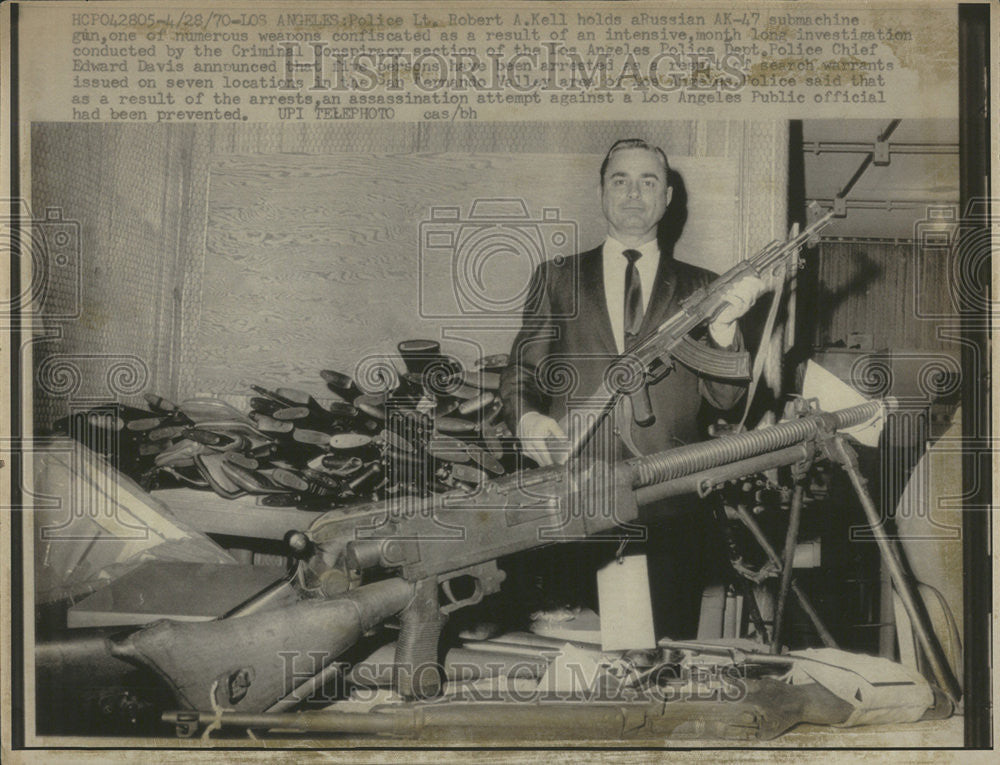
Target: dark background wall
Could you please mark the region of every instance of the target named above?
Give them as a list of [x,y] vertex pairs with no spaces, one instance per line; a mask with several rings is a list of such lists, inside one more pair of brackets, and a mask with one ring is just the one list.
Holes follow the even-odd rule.
[[816,258],[819,281],[814,307],[815,329],[813,345],[823,347],[843,342],[849,345],[852,338],[862,334],[871,340],[869,349],[945,349],[954,345],[938,335],[941,313],[949,310],[951,300],[948,288],[952,278],[949,260],[920,253],[912,242],[852,239],[844,241],[824,241],[818,248]]
[[[804,275],[810,307],[807,336],[811,345],[820,347],[851,343],[852,336],[863,335],[871,349],[943,350],[955,347],[937,334],[949,314],[954,315],[952,292],[957,282],[949,252],[924,246],[927,234],[935,229],[947,235],[959,214],[958,120],[903,120],[888,138],[888,165],[871,165],[847,196],[847,216],[828,225],[817,250],[815,271]],[[829,207],[888,125],[889,120],[803,121],[800,144],[802,197]]]

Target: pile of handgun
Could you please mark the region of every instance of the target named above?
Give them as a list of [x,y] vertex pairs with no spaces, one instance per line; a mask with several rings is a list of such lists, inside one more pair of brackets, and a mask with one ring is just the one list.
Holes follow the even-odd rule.
[[218,399],[196,398],[176,404],[150,392],[145,395],[149,410],[115,403],[78,412],[55,423],[55,431],[74,437],[107,456],[119,471],[135,479],[147,490],[185,485],[210,490],[227,499],[258,494],[260,504],[318,510],[397,495],[425,496],[462,487],[473,487],[514,467],[511,433],[501,420],[502,406],[498,394],[499,374],[508,359],[503,354],[484,357],[467,369],[451,358],[439,356],[433,365],[403,356],[408,368],[380,393],[364,392],[350,376],[329,369],[319,372],[328,390],[322,403],[305,391],[283,387],[271,390],[253,384],[247,414]]

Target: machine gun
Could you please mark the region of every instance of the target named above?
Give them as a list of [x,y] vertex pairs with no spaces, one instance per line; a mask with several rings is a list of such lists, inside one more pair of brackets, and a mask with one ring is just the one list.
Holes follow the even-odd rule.
[[[301,600],[290,606],[267,605],[274,593],[266,593],[231,617],[201,624],[161,621],[113,643],[112,655],[151,667],[167,680],[183,704],[194,709],[226,709],[249,713],[284,710],[307,697],[341,656],[365,634],[398,615],[402,630],[396,646],[394,686],[406,698],[431,698],[440,691],[439,637],[449,613],[497,591],[505,576],[495,561],[502,556],[563,541],[610,533],[638,519],[638,505],[693,491],[703,495],[727,482],[775,467],[808,463],[817,455],[838,461],[850,475],[891,572],[940,684],[955,699],[959,692],[920,603],[885,532],[840,431],[886,413],[886,403],[872,402],[830,413],[811,410],[778,425],[681,447],[611,465],[599,462],[548,467],[484,483],[475,491],[372,503],[353,512],[331,511],[319,517],[306,532],[291,536],[291,545],[302,556],[296,575]],[[809,614],[815,614],[790,577],[791,558],[786,553],[787,584]],[[765,549],[773,562],[783,563],[769,544]],[[467,592],[460,591],[461,579],[468,581]]]

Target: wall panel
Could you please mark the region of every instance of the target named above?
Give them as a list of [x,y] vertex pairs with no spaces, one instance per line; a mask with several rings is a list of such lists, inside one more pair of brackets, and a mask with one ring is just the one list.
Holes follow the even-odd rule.
[[[35,372],[35,428],[44,429],[73,404],[114,400],[138,403],[144,390],[170,387],[171,342],[175,332],[173,303],[180,234],[189,226],[183,217],[185,195],[184,176],[193,128],[184,126],[165,130],[156,126],[46,123],[34,125],[31,135],[32,169],[31,206],[33,218],[44,218],[47,207],[57,209],[64,220],[79,224],[79,247],[62,279],[46,279],[47,293],[32,349]],[[72,309],[79,289],[79,311]]]
[[872,335],[874,349],[954,349],[953,345],[937,338],[937,330],[942,324],[942,316],[951,312],[949,256],[929,257],[917,252],[913,244],[856,240],[852,241],[821,241],[815,261],[819,283],[814,314],[817,322],[813,345],[829,346],[848,339],[850,333],[864,333]]

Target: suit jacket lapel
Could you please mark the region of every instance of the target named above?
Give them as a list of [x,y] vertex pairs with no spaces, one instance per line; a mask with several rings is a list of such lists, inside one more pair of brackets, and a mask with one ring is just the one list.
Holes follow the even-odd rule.
[[602,248],[599,247],[580,256],[580,292],[582,299],[577,307],[578,311],[592,310],[592,317],[582,317],[592,328],[599,343],[603,346],[602,350],[613,355],[618,355],[607,307],[607,301],[604,286],[603,259]]
[[671,253],[663,252],[661,254],[653,287],[653,291],[648,304],[648,309],[644,315],[639,332],[639,337],[644,337],[657,327],[674,312],[673,299],[677,280]]

